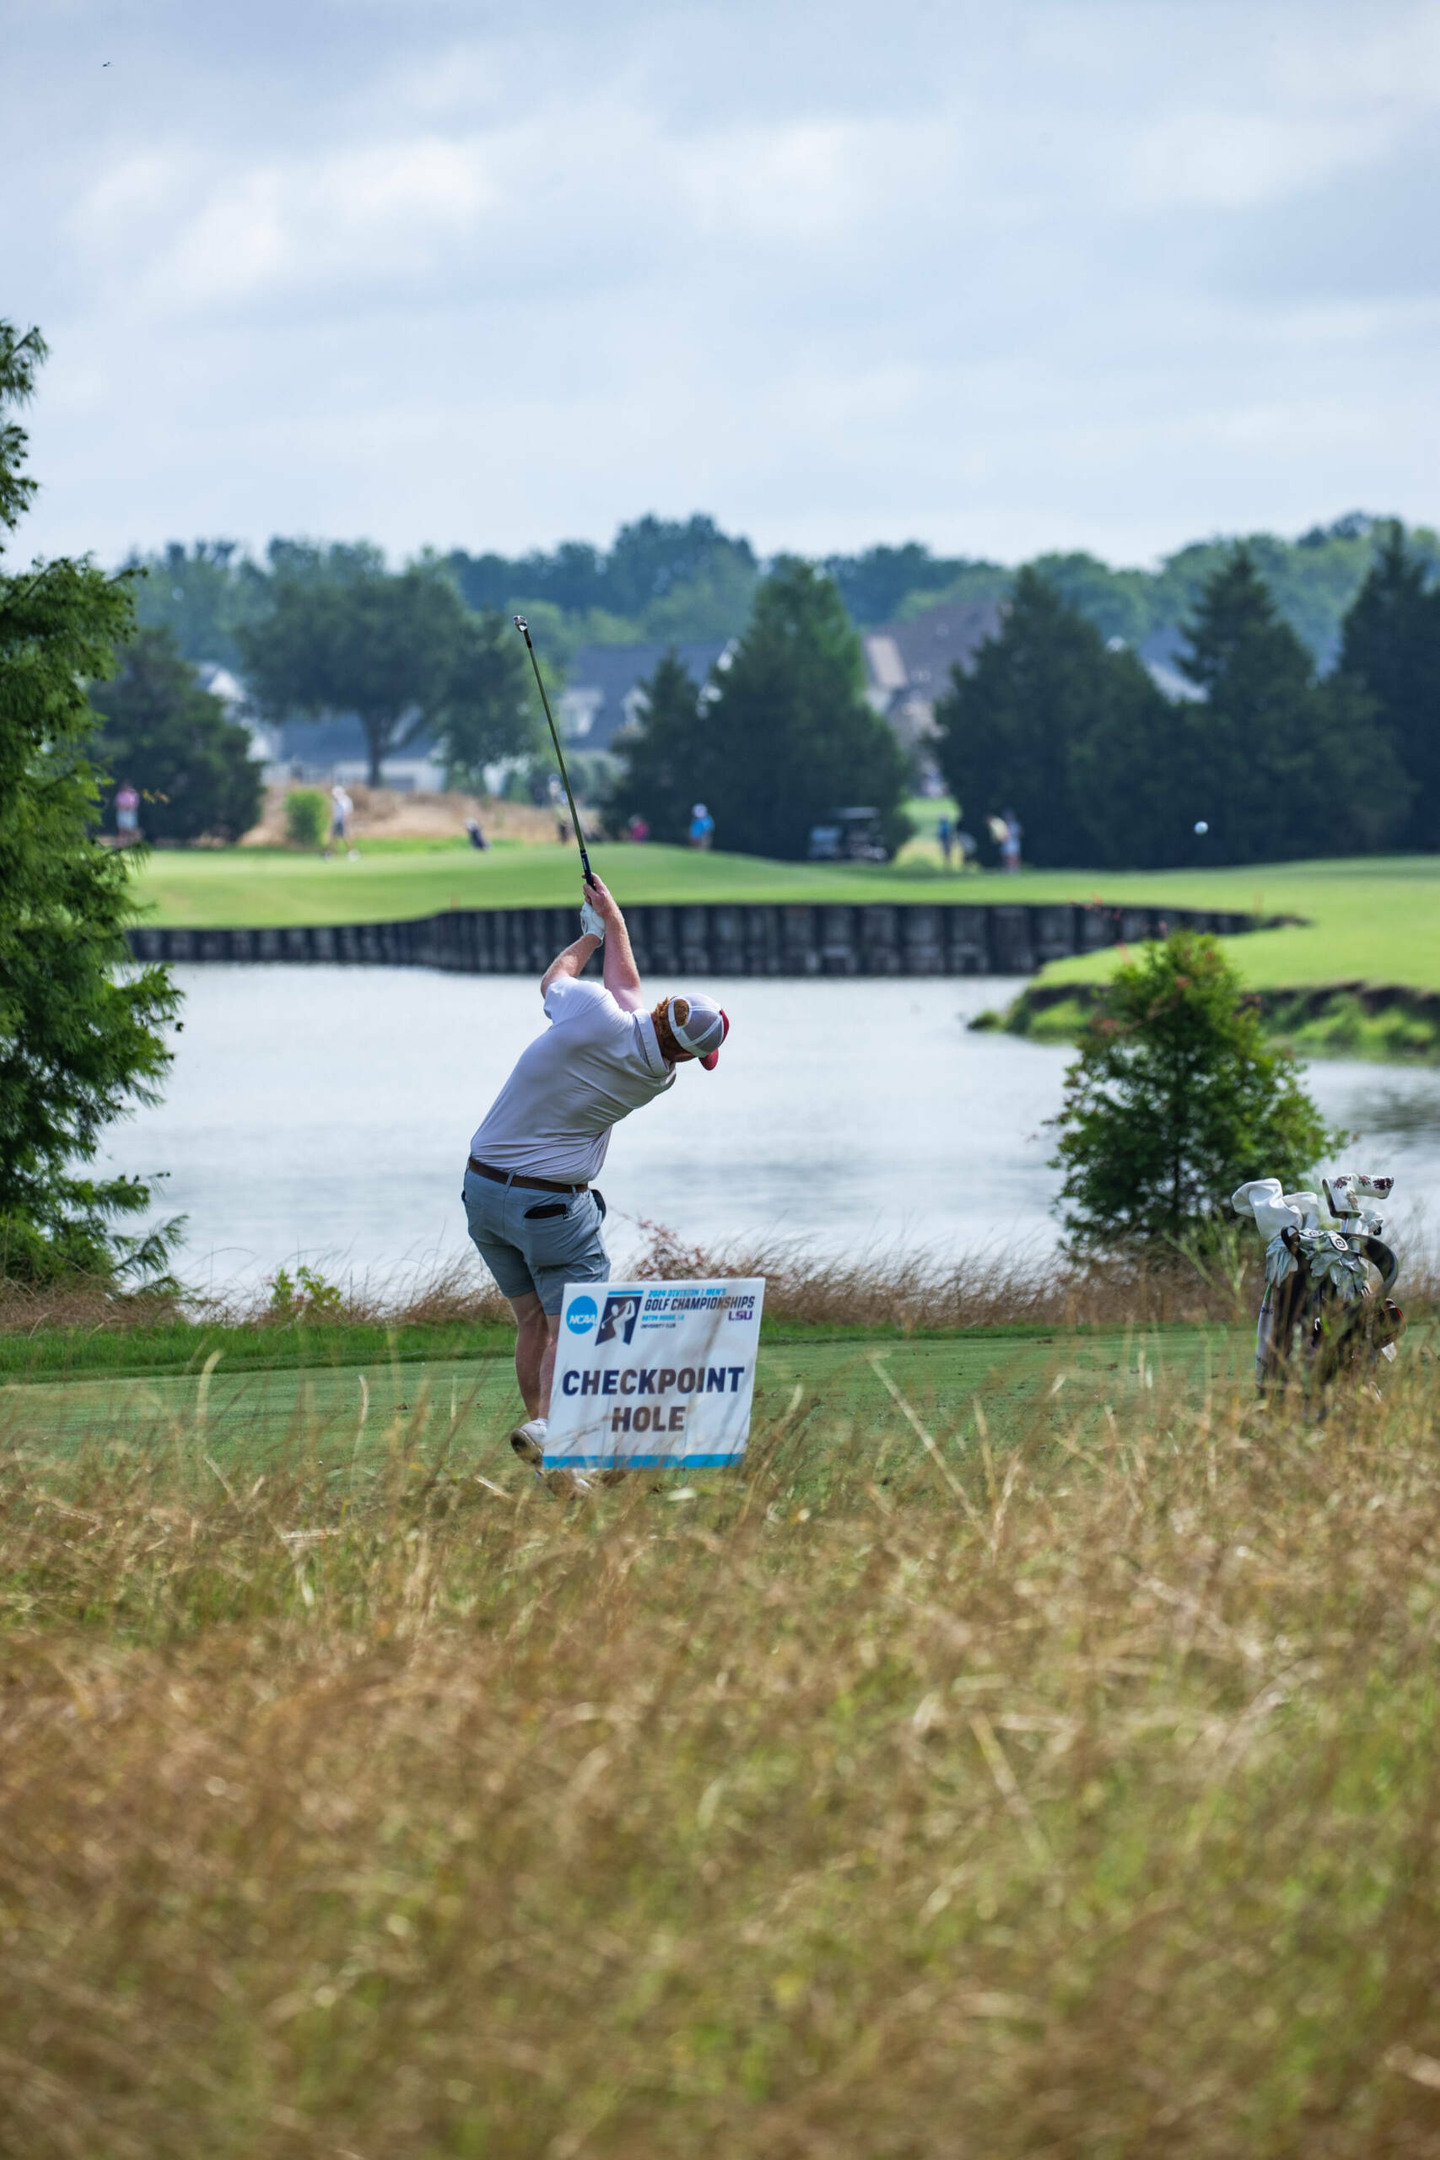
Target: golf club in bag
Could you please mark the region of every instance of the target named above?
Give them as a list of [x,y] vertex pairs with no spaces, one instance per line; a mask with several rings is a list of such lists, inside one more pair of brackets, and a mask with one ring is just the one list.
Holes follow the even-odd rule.
[[1323,1180],[1326,1207],[1334,1227],[1322,1227],[1320,1201],[1313,1192],[1283,1193],[1278,1179],[1249,1180],[1231,1196],[1236,1214],[1252,1217],[1266,1245],[1265,1285],[1256,1336],[1256,1381],[1261,1394],[1294,1378],[1310,1389],[1323,1389],[1342,1374],[1372,1369],[1381,1357],[1393,1361],[1405,1318],[1389,1294],[1399,1276],[1399,1259],[1381,1237],[1384,1222],[1363,1203],[1386,1199],[1393,1187],[1393,1177],[1345,1173]]
[[587,882],[593,877],[575,801],[571,788],[558,734],[548,701],[526,619],[517,614],[513,619],[517,629],[523,636],[531,661],[551,735],[578,845],[583,874]]

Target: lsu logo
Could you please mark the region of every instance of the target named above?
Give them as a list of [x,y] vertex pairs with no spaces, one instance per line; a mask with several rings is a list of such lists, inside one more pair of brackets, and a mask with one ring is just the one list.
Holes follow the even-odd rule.
[[596,1325],[597,1307],[594,1298],[583,1296],[572,1301],[566,1314],[566,1323],[571,1332],[583,1335]]
[[626,1346],[631,1343],[641,1307],[641,1296],[633,1294],[607,1296],[601,1317],[596,1341],[598,1345],[619,1338]]

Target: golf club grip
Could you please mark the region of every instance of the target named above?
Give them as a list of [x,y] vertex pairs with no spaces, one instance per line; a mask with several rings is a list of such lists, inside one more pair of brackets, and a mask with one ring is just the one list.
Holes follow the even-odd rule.
[[513,619],[524,638],[554,746],[575,832],[584,877],[589,882],[592,873],[584,838],[559,739],[545,690],[527,623],[519,616]]

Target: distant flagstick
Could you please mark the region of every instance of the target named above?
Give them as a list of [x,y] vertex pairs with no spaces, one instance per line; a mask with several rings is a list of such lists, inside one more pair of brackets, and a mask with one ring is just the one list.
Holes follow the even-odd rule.
[[548,702],[526,619],[517,614],[514,618],[515,627],[522,635],[529,653],[553,742],[576,836],[584,877],[588,881],[593,877],[574,797],[571,789],[558,735]]

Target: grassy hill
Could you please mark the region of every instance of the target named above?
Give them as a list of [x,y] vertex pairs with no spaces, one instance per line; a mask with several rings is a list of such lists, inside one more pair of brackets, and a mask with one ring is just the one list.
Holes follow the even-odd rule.
[[[594,848],[592,859],[623,902],[1091,901],[1238,910],[1302,916],[1306,924],[1234,940],[1233,951],[1247,982],[1257,988],[1298,987],[1356,980],[1440,990],[1440,858],[1372,858],[1159,873],[1027,872],[1017,877],[946,875],[929,865],[837,866],[784,863],[731,854],[615,845]],[[358,863],[262,849],[171,851],[156,853],[138,871],[139,896],[156,924],[195,927],[252,927],[406,919],[453,907],[556,905],[578,900],[578,862],[573,850],[502,843],[483,856],[461,842],[367,842]],[[1103,954],[1046,970],[1046,982],[1102,979],[1114,956]]]

